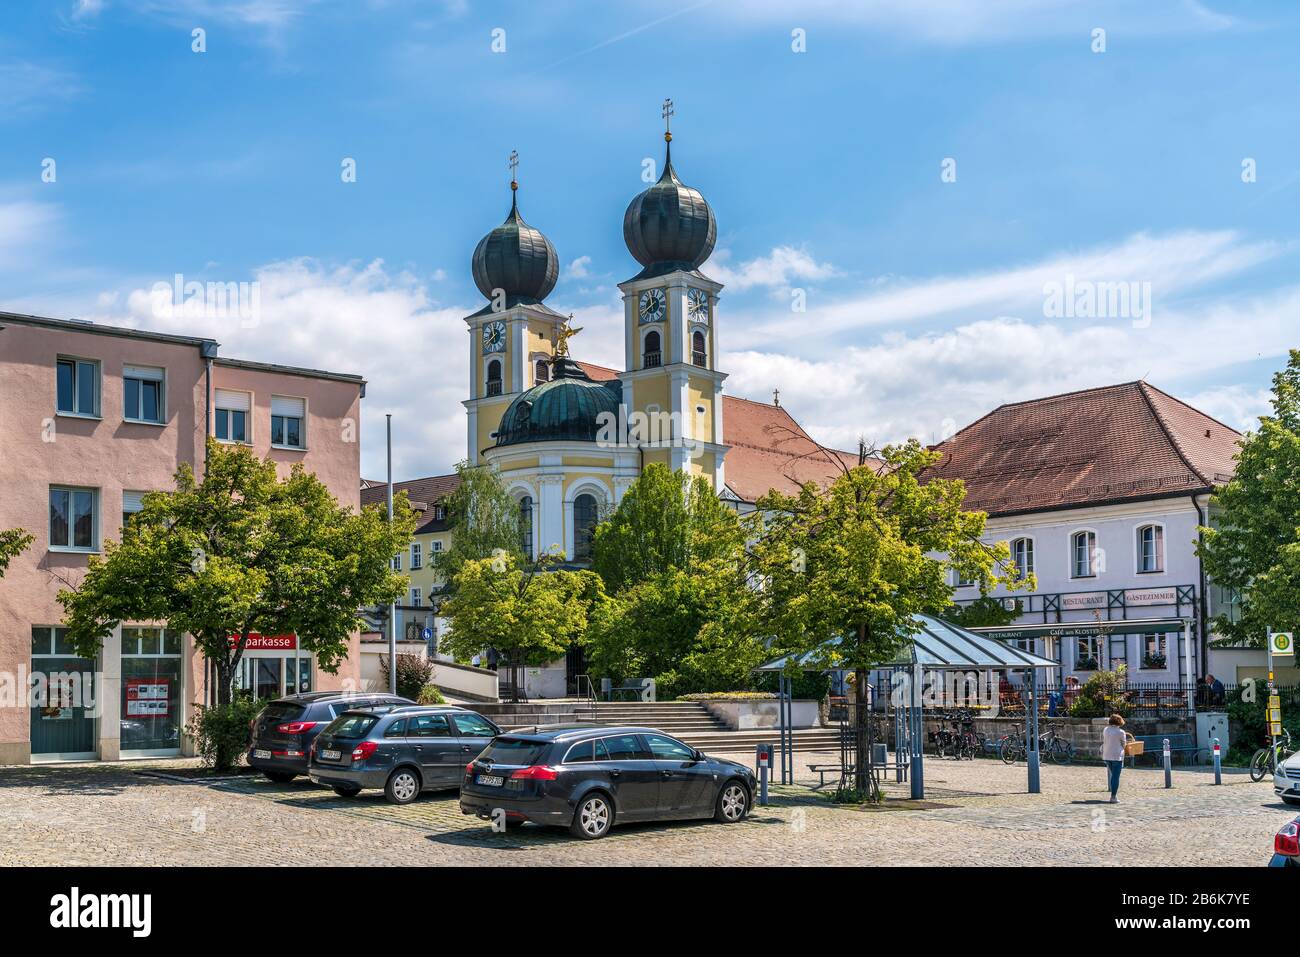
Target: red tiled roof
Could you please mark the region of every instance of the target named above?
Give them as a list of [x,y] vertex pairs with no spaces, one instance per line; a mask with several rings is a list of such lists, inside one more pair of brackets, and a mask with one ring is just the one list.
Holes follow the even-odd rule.
[[[416,530],[417,535],[442,530],[447,526],[446,519],[436,520],[429,508],[460,486],[459,474],[453,473],[393,483],[393,489],[395,497],[400,491],[406,491],[411,506],[421,513],[419,526]],[[363,507],[370,504],[387,505],[387,482],[367,483],[363,481],[361,492],[361,503]]]
[[[725,459],[726,486],[742,501],[753,502],[772,489],[793,495],[806,482],[828,483],[843,473],[844,469],[858,465],[858,454],[821,448],[783,407],[723,394],[724,443],[730,447]],[[606,381],[617,377],[617,371],[606,367],[579,361],[578,366],[595,381]]]
[[1231,478],[1239,433],[1147,383],[1139,381],[1002,405],[934,448],[945,456],[930,474],[963,480],[967,488],[966,506],[998,515],[1192,494],[1211,489]]

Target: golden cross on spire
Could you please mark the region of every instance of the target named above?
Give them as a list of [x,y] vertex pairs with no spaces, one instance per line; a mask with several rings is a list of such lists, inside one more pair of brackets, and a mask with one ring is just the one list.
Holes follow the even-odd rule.
[[573,315],[571,312],[568,319],[562,327],[556,331],[555,354],[555,358],[566,357],[569,355],[568,346],[568,339],[582,331],[582,327],[574,328],[572,325]]
[[674,114],[673,100],[667,97],[663,102],[661,114],[665,123],[665,139],[671,141],[671,118]]
[[511,172],[511,186],[512,190],[516,190],[518,185],[516,174],[518,166],[518,154],[516,150],[512,150],[509,156],[508,165]]

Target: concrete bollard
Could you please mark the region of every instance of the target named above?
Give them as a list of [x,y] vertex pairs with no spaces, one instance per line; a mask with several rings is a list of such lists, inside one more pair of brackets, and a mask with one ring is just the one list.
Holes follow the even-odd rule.
[[1221,746],[1217,737],[1213,739],[1213,758],[1215,785],[1222,785],[1221,774]]
[[1163,739],[1163,760],[1165,783],[1165,789],[1172,788],[1171,761],[1171,751],[1169,738]]

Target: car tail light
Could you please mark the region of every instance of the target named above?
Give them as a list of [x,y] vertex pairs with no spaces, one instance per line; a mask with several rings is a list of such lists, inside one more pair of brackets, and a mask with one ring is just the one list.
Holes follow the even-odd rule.
[[354,762],[358,762],[363,761],[370,757],[377,749],[377,743],[372,741],[362,741],[352,752],[351,757]]
[[320,722],[310,721],[300,721],[277,725],[277,732],[287,734],[298,734],[315,727]]
[[548,766],[531,766],[514,771],[510,776],[510,780],[557,780],[558,772],[555,768]]
[[473,775],[474,764],[476,763],[472,760],[466,765],[465,772],[467,777]]
[[1281,827],[1275,837],[1275,853],[1285,856],[1300,856],[1300,827],[1295,820]]

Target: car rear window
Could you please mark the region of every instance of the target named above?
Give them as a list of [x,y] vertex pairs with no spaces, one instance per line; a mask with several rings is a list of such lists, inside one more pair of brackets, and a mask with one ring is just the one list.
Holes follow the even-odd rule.
[[326,729],[325,733],[337,738],[350,739],[364,738],[379,720],[377,716],[369,714],[346,714],[334,720]]
[[549,746],[549,742],[514,738],[495,738],[480,755],[478,760],[486,760],[496,764],[529,766],[537,763]]
[[280,722],[289,721],[299,718],[305,711],[304,706],[291,702],[273,701],[267,705],[263,712],[263,716],[269,721]]

